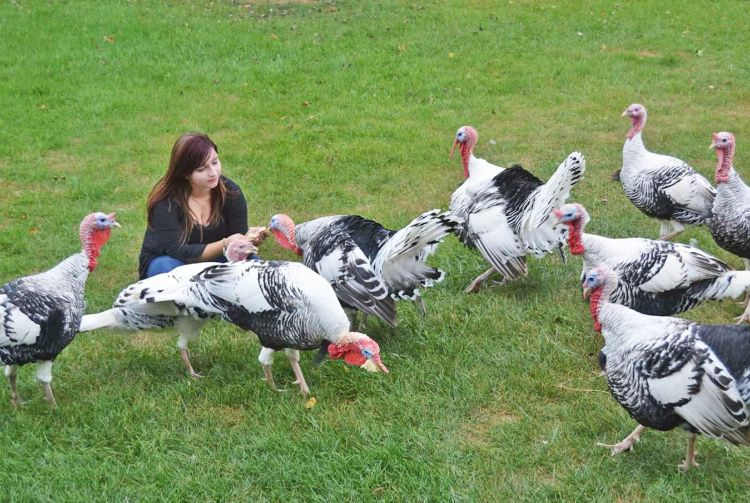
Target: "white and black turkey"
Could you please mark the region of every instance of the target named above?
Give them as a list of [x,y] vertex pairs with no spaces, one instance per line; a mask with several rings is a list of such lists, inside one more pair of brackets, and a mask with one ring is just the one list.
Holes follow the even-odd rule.
[[119,227],[114,215],[99,212],[87,215],[80,224],[79,233],[82,251],[69,257],[50,270],[11,281],[0,287],[0,361],[6,365],[5,373],[10,385],[12,405],[16,406],[21,403],[16,384],[18,366],[37,361],[36,379],[43,385],[46,398],[52,407],[57,406],[51,387],[53,362],[57,356],[73,339],[79,328],[84,309],[84,288],[89,273],[96,267],[101,247],[108,241],[112,227]]
[[556,250],[564,257],[563,247],[565,240],[566,227],[554,223],[553,209],[560,207],[569,196],[571,188],[582,179],[585,168],[585,158],[580,152],[573,152],[564,160],[546,183],[518,165],[506,169],[495,167],[498,171],[493,175],[492,168],[484,165],[476,169],[480,172],[478,181],[472,181],[473,147],[476,143],[476,132],[470,126],[463,126],[458,132],[455,142],[461,145],[461,153],[465,174],[469,172],[469,178],[453,195],[451,201],[451,212],[465,221],[458,234],[460,240],[471,247],[476,247],[492,267],[472,281],[464,292],[468,293],[477,292],[482,284],[496,271],[503,275],[504,280],[514,280],[527,274],[526,255],[540,256]]
[[[183,362],[190,375],[195,378],[203,376],[194,370],[189,357],[188,346],[189,342],[199,337],[202,325],[215,314],[194,309],[187,315],[183,308],[171,302],[157,303],[146,303],[142,300],[156,292],[178,289],[189,282],[195,275],[219,262],[201,262],[180,266],[169,272],[144,279],[128,286],[119,293],[111,309],[95,314],[84,315],[81,321],[80,332],[86,332],[103,328],[129,330],[161,329],[175,327],[179,334],[177,345]],[[229,261],[242,261],[258,250],[248,239],[238,239],[229,244],[224,254]]]
[[614,454],[631,448],[645,427],[666,431],[681,426],[690,432],[686,459],[680,467],[685,470],[695,466],[695,441],[697,432],[735,444],[750,444],[750,327],[733,325],[703,325],[679,318],[645,315],[626,307],[608,301],[618,282],[617,274],[606,265],[599,265],[588,273],[583,284],[585,291],[591,294],[590,310],[597,330],[601,331],[605,341],[601,358],[611,394],[640,425],[635,431],[619,444],[612,446]]
[[322,356],[326,354],[333,359],[343,358],[347,364],[359,366],[369,371],[389,372],[382,362],[378,344],[366,335],[350,331],[350,323],[329,283],[319,275],[302,264],[290,262],[268,261],[247,261],[210,265],[186,281],[169,288],[146,292],[140,301],[149,305],[173,306],[183,316],[201,319],[206,315],[217,315],[245,330],[250,330],[258,336],[262,347],[259,357],[267,382],[276,390],[271,370],[273,352],[284,349],[302,393],[308,394],[309,390],[299,365],[299,350],[319,349]]
[[[609,299],[613,303],[622,304],[642,313],[662,316],[676,314],[687,310],[707,300],[719,300],[738,297],[750,289],[750,271],[735,271],[722,261],[695,247],[684,244],[640,238],[629,238],[615,239],[583,232],[590,218],[586,209],[578,203],[570,203],[555,211],[558,221],[569,226],[568,241],[570,253],[583,257],[582,278],[597,265],[604,263],[617,273],[619,280]],[[750,307],[740,316],[739,321],[750,321]]]
[[463,166],[464,182],[454,192],[451,197],[449,210],[455,216],[461,219],[464,223],[456,228],[456,235],[460,241],[470,247],[475,247],[468,239],[468,211],[478,190],[482,187],[487,180],[491,179],[505,169],[490,163],[484,159],[475,157],[473,151],[478,139],[478,133],[473,127],[467,125],[458,129],[450,153],[451,159],[457,146],[459,147]]
[[713,217],[710,223],[710,228],[713,238],[720,247],[742,258],[746,269],[750,269],[750,188],[742,180],[733,166],[733,162],[735,150],[735,138],[733,134],[726,132],[721,132],[713,135],[713,141],[711,145],[716,151],[718,159],[715,175],[715,179],[717,186],[717,193],[713,206]]
[[343,215],[323,217],[295,225],[291,218],[284,214],[273,215],[268,227],[279,245],[303,256],[304,263],[329,281],[340,300],[346,305],[378,317],[391,326],[396,326],[397,319],[394,299],[407,299],[415,301],[424,316],[425,308],[419,289],[430,287],[444,278],[444,272],[426,264],[426,260],[434,251],[445,235],[454,231],[461,221],[448,213],[435,209],[424,213],[398,231],[387,229],[377,222],[355,215]]
[[639,104],[631,104],[621,115],[630,117],[632,125],[627,135],[623,148],[623,162],[619,177],[626,195],[635,206],[649,217],[661,220],[661,225],[659,238],[663,240],[672,239],[685,229],[685,224],[700,224],[707,223],[711,217],[713,203],[716,192],[709,182],[685,162],[674,157],[650,152],[645,148],[642,138],[642,131],[647,118],[646,108]]

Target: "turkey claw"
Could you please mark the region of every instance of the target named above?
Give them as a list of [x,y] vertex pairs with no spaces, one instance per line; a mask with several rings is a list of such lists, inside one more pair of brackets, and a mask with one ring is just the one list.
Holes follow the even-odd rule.
[[631,441],[624,441],[613,445],[601,443],[597,443],[597,446],[607,448],[611,450],[611,456],[615,456],[625,451],[634,451],[634,445],[639,440]]
[[310,391],[306,383],[302,383],[298,380],[296,380],[292,383],[299,385],[301,393],[306,397],[309,395]]
[[471,283],[464,291],[464,293],[468,294],[472,293],[476,293],[479,291],[481,284],[479,284]]
[[202,374],[197,372],[193,370],[192,369],[189,373],[190,376],[195,379],[200,379],[204,377]]
[[683,462],[678,465],[677,466],[678,470],[683,473],[687,472],[690,468],[696,468],[700,466],[697,462],[694,461],[688,462],[688,460],[683,460]]

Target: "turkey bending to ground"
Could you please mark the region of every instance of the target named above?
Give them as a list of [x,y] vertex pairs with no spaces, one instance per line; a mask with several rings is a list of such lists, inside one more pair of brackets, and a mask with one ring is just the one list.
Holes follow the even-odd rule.
[[[571,188],[582,179],[585,168],[585,159],[581,153],[573,152],[562,162],[549,180],[545,183],[520,166],[516,165],[484,179],[476,185],[470,185],[472,191],[455,194],[450,204],[452,213],[465,221],[458,236],[469,246],[476,247],[492,267],[478,277],[465,289],[466,293],[477,292],[482,284],[496,271],[503,275],[503,281],[516,279],[527,274],[526,255],[541,256],[556,249],[564,259],[563,248],[567,227],[554,224],[553,209],[560,207],[569,196]],[[461,143],[461,152],[464,165],[468,165],[473,156],[472,150],[476,135],[467,134],[455,139]],[[472,181],[472,174],[467,181]]]
[[[570,203],[555,211],[558,221],[569,226],[568,243],[570,252],[583,258],[582,280],[588,272],[603,262],[617,273],[619,280],[610,297],[611,302],[624,305],[642,313],[661,316],[676,314],[687,310],[706,300],[719,300],[738,297],[750,289],[750,271],[735,271],[722,261],[703,251],[690,245],[639,238],[614,239],[582,232],[591,218],[585,208],[577,203]],[[750,307],[740,316],[739,321],[750,321]]]
[[454,231],[461,221],[448,213],[435,209],[424,213],[398,231],[387,229],[377,222],[355,215],[344,215],[323,217],[295,225],[291,218],[284,214],[273,215],[268,227],[279,245],[303,256],[304,263],[329,281],[340,300],[346,305],[378,317],[390,326],[395,326],[397,321],[394,299],[408,299],[416,302],[422,315],[426,313],[419,289],[430,287],[444,278],[444,272],[426,264],[426,260],[434,251],[445,235]]
[[713,208],[713,217],[710,224],[710,228],[713,238],[720,247],[742,258],[746,269],[750,269],[750,188],[741,179],[733,166],[733,161],[735,149],[735,138],[733,134],[726,132],[721,132],[713,135],[713,140],[711,147],[716,150],[718,161],[715,174],[717,193]]
[[[207,268],[218,264],[218,262],[201,262],[180,266],[168,272],[147,278],[124,288],[115,300],[111,309],[95,314],[84,315],[81,324],[80,331],[85,332],[103,328],[127,330],[139,330],[169,328],[175,327],[179,334],[177,345],[182,360],[191,377],[198,378],[203,376],[194,370],[189,357],[188,346],[189,342],[197,338],[204,323],[212,317],[212,313],[201,311],[197,309],[187,312],[182,307],[171,302],[157,303],[144,303],[143,299],[155,292],[173,290],[189,282],[194,276]],[[224,254],[229,261],[242,261],[258,249],[247,239],[238,239],[229,244]]]
[[153,290],[145,294],[141,301],[148,305],[172,305],[184,316],[202,317],[206,314],[219,316],[245,330],[250,330],[258,336],[262,347],[258,359],[263,367],[265,378],[272,388],[276,389],[271,370],[273,352],[285,350],[302,393],[306,395],[309,390],[299,365],[299,350],[319,349],[321,358],[327,355],[334,359],[343,358],[347,364],[359,366],[369,371],[389,372],[381,360],[379,347],[375,341],[363,334],[350,331],[350,323],[329,283],[319,275],[302,264],[290,262],[266,261],[248,261],[210,265],[185,282],[160,290]]
[[467,125],[458,129],[450,153],[451,159],[457,146],[460,150],[465,181],[454,192],[451,197],[449,210],[453,215],[462,220],[463,224],[458,226],[455,232],[459,240],[470,248],[475,247],[468,238],[468,211],[478,191],[486,181],[491,179],[505,169],[480,158],[474,156],[473,150],[478,140],[478,133],[473,127]]
[[651,152],[645,149],[641,135],[647,117],[646,108],[639,104],[631,104],[621,115],[630,117],[632,124],[623,147],[623,162],[619,177],[626,195],[635,206],[649,217],[661,220],[661,225],[659,239],[666,240],[672,239],[683,231],[686,224],[707,224],[711,217],[713,203],[716,192],[707,180],[681,159]]
[[52,407],[57,406],[51,387],[53,362],[57,356],[73,339],[79,328],[84,309],[84,288],[89,273],[96,267],[101,247],[108,241],[112,227],[119,227],[114,214],[105,214],[100,212],[87,215],[80,224],[79,235],[83,251],[69,257],[48,271],[14,280],[0,287],[0,361],[6,365],[5,374],[9,382],[11,394],[11,402],[15,407],[21,403],[16,384],[18,366],[33,362],[39,362],[35,377],[43,386],[46,398]]
[[690,432],[686,458],[680,468],[686,470],[697,465],[695,458],[696,433],[726,440],[734,445],[750,443],[750,327],[733,325],[703,325],[679,318],[645,315],[624,306],[612,303],[608,300],[618,281],[617,274],[603,263],[588,273],[583,284],[586,293],[591,294],[590,310],[597,330],[601,332],[606,342],[602,350],[604,369],[611,394],[639,424],[638,428],[622,442],[611,447],[614,454],[631,448],[646,427],[666,431],[681,426]]

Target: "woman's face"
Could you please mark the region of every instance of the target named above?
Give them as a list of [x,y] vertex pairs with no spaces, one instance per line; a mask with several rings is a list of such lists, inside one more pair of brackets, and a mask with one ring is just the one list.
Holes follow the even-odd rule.
[[214,188],[218,185],[221,172],[221,163],[217,155],[216,151],[212,148],[206,161],[192,172],[187,178],[191,184],[192,192],[205,192]]

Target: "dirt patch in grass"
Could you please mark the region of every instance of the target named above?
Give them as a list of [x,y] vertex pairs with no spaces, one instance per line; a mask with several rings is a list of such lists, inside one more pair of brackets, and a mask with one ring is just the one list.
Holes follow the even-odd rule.
[[166,343],[165,338],[169,335],[164,332],[137,331],[128,336],[127,343],[131,346],[143,349],[163,349]]
[[222,405],[217,406],[211,406],[197,410],[196,413],[200,418],[220,423],[223,427],[230,427],[242,424],[245,418],[244,410],[240,407],[233,407]]
[[662,55],[654,51],[646,50],[636,51],[636,55],[640,57],[654,58],[659,57]]
[[474,412],[468,421],[461,426],[460,431],[460,435],[464,440],[465,443],[473,447],[484,447],[491,443],[490,437],[492,430],[500,424],[517,421],[518,417],[513,414],[500,404],[490,407],[483,407]]
[[319,0],[263,0],[254,2],[253,3],[261,5],[287,5],[304,4],[308,4],[325,3]]

